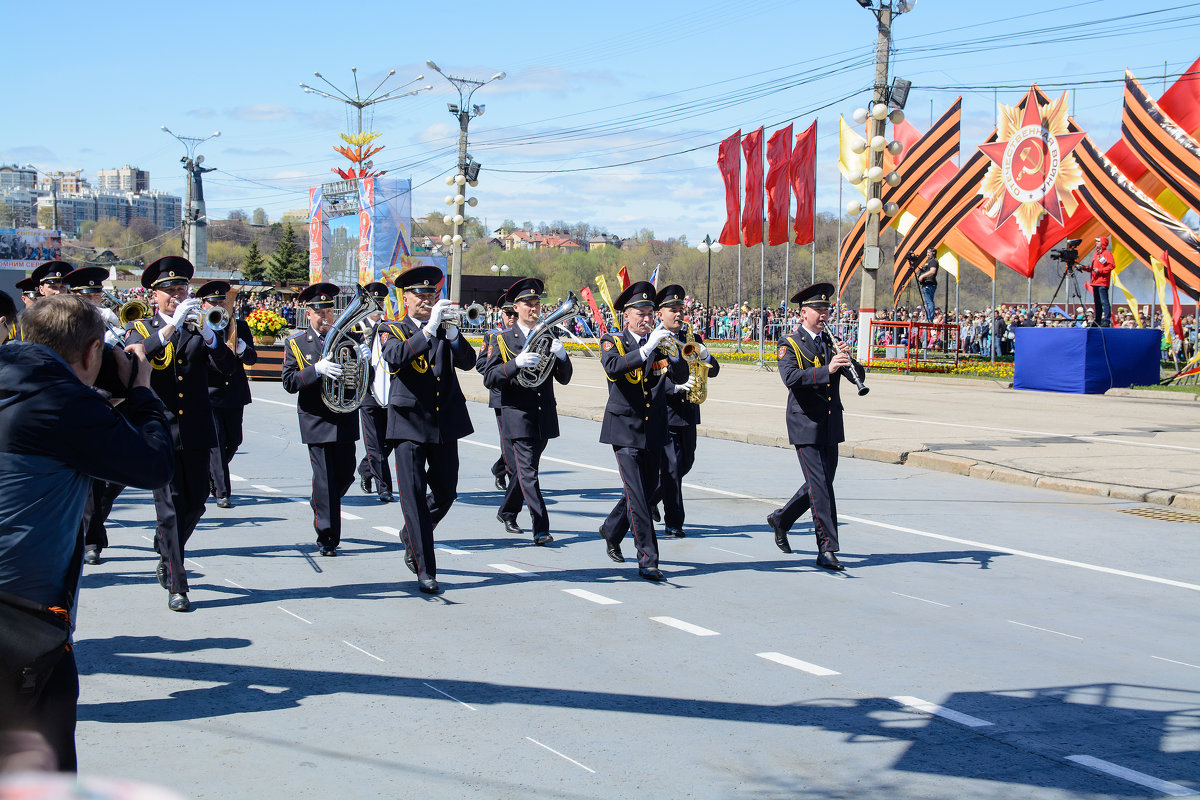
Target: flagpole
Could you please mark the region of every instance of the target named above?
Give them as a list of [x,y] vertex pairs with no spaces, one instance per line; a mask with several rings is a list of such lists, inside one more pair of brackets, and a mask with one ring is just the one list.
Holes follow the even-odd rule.
[[791,234],[789,231],[788,236],[788,241],[785,242],[785,275],[783,293],[785,299],[790,296],[788,292],[789,284],[790,256]]
[[736,342],[735,351],[741,354],[742,350],[741,346],[742,282],[742,253],[743,247],[740,241],[738,248],[737,287],[737,303],[735,311],[735,336]]
[[765,359],[765,326],[763,316],[765,308],[765,236],[760,245],[760,306],[756,321],[759,328],[759,352],[757,370],[766,370]]

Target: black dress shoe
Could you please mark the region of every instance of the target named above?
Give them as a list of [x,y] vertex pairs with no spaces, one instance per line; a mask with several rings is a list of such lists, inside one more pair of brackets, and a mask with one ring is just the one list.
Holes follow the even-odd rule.
[[647,580],[654,581],[661,581],[665,579],[664,574],[656,568],[639,568],[639,576]]
[[417,574],[417,569],[414,556],[412,550],[406,548],[404,555],[404,562],[406,566],[413,574]]
[[793,553],[787,537],[787,532],[779,527],[777,525],[774,515],[768,515],[766,519],[767,522],[774,532],[775,542],[781,551],[785,553]]
[[517,525],[515,520],[508,520],[504,518],[498,513],[496,519],[504,525],[506,532],[516,535],[523,535],[524,533],[521,528]]
[[227,497],[218,498],[216,504],[218,508],[228,509],[233,507],[231,500]]
[[372,493],[372,475],[364,475],[360,477],[360,487],[365,494],[369,494]]
[[685,531],[681,528],[666,527],[666,534],[673,536],[677,538],[684,538],[686,535]]
[[536,534],[534,536],[534,545],[548,545],[554,541],[553,537],[548,532]]
[[652,520],[657,523],[661,521],[661,517],[659,509],[657,505],[653,505],[651,511]]
[[98,565],[101,563],[100,552],[100,548],[96,546],[90,546],[85,548],[83,559],[83,563],[90,565]]
[[842,571],[846,568],[838,561],[833,551],[822,551],[817,558],[817,565],[823,568],[834,571]]
[[332,545],[321,545],[319,550],[320,556],[331,557],[336,557],[337,553],[336,546]]
[[164,560],[160,560],[156,568],[156,574],[158,582],[163,589],[168,589],[167,576],[167,567]]
[[386,491],[379,494],[378,498],[380,502],[387,503],[394,502],[394,497],[391,491]]
[[619,563],[624,563],[624,558],[620,546],[611,543],[607,543],[606,552],[609,558],[613,561]]
[[494,483],[498,491],[506,491],[507,487],[507,477],[505,472],[495,476]]
[[191,605],[186,593],[173,593],[169,595],[168,608],[173,611],[180,612],[187,612],[191,610]]
[[419,580],[419,589],[422,593],[431,594],[435,594],[439,592],[440,588],[436,580],[432,578],[428,578]]

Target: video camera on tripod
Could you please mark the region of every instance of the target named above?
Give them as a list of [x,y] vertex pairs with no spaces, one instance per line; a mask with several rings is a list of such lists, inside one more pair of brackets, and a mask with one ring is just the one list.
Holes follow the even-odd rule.
[[1082,242],[1082,239],[1070,239],[1066,241],[1066,246],[1053,251],[1049,255],[1049,259],[1061,262],[1067,270],[1074,269],[1078,261],[1079,253],[1077,249]]

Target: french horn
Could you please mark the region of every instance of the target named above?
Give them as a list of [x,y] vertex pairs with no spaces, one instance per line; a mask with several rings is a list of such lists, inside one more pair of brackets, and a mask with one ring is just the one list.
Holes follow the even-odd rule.
[[326,335],[321,357],[342,367],[342,374],[339,378],[323,377],[321,387],[322,400],[328,408],[336,413],[349,413],[357,410],[364,400],[370,384],[370,360],[361,355],[359,342],[350,335],[351,331],[370,315],[382,311],[381,304],[361,285],[357,285],[354,297],[334,322]]

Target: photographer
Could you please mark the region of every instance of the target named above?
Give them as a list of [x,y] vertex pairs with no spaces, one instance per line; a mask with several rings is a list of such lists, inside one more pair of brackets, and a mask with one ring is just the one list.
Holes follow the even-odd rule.
[[[922,298],[926,316],[926,321],[933,322],[936,314],[936,306],[935,299],[937,287],[937,278],[939,266],[935,247],[928,247],[925,253],[925,261],[917,268],[916,277]],[[914,254],[909,257],[915,261],[920,258]]]
[[1092,274],[1087,283],[1093,292],[1096,323],[1101,327],[1111,327],[1111,309],[1109,293],[1110,285],[1110,277],[1115,265],[1112,253],[1108,250],[1109,239],[1106,235],[1095,238],[1096,245],[1090,266],[1079,266]]
[[[92,478],[153,490],[172,477],[172,447],[163,406],[149,389],[150,367],[140,346],[113,353],[119,377],[128,390],[119,416],[93,387],[102,362],[104,326],[94,307],[82,298],[64,295],[42,298],[22,314],[23,340],[0,348],[0,545],[0,609],[6,621],[0,627],[1,663],[12,665],[0,673],[0,707],[15,710],[16,724],[41,734],[56,757],[58,770],[76,770],[74,736],[78,675],[69,643],[23,657],[16,655],[52,623],[46,622],[47,608],[56,608],[54,616],[68,620],[75,602],[83,544],[79,525]],[[31,604],[41,609],[41,617],[19,610]]]

